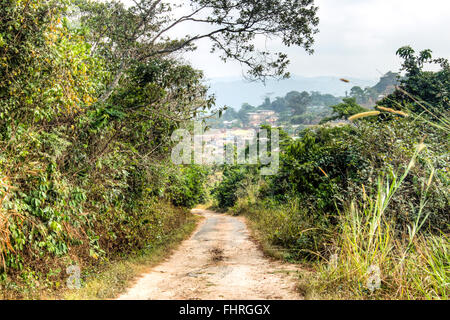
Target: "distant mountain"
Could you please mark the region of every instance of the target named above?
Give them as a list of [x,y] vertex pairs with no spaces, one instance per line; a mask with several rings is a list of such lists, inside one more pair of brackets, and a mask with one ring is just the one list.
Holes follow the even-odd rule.
[[350,94],[350,89],[354,86],[359,86],[363,88],[373,86],[377,83],[377,79],[371,80],[365,79],[345,78],[351,82],[347,83],[342,81],[337,77],[309,77],[293,76],[292,78],[280,81],[272,80],[267,81],[265,86],[259,82],[250,82],[236,78],[221,78],[209,80],[210,92],[215,94],[217,106],[221,106],[226,105],[237,110],[245,103],[253,105],[260,105],[266,96],[273,98],[280,96],[284,96],[291,91],[305,91],[309,92],[313,91],[317,91],[324,94],[327,93],[336,96],[345,96],[346,91]]

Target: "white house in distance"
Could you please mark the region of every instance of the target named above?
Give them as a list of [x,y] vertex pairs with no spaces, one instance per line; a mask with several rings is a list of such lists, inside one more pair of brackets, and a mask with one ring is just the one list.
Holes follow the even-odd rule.
[[278,117],[275,111],[269,110],[259,110],[258,112],[252,113],[248,113],[249,119],[249,126],[254,127],[259,127],[263,124],[267,124],[273,126],[275,126],[279,118]]

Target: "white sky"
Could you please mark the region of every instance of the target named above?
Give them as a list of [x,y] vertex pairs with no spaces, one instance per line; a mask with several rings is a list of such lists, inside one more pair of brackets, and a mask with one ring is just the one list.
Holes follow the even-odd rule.
[[[433,56],[450,58],[450,0],[316,0],[319,10],[320,24],[314,47],[315,53],[311,56],[307,55],[301,47],[283,48],[280,43],[273,42],[268,45],[278,51],[282,50],[288,53],[291,61],[289,71],[293,74],[304,76],[343,76],[373,79],[390,70],[398,71],[400,64],[400,59],[395,56],[396,50],[401,46],[410,45],[417,51],[429,48],[433,50]],[[204,41],[198,44],[199,49],[194,53],[189,53],[184,57],[195,67],[204,71],[207,78],[236,77],[241,76],[242,72],[239,64],[230,62],[225,64],[219,59],[209,53],[208,41]],[[178,30],[177,34],[182,35],[187,30]]]

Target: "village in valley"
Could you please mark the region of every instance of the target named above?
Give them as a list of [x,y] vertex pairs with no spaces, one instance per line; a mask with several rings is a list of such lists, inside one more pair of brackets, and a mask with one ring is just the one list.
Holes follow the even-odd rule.
[[348,82],[348,89],[343,96],[337,97],[331,94],[316,92],[308,92],[290,91],[283,97],[272,98],[268,95],[264,97],[263,103],[257,107],[244,102],[239,110],[234,107],[228,107],[220,117],[217,115],[207,120],[208,127],[212,129],[208,133],[212,140],[226,140],[225,136],[248,139],[252,139],[255,131],[265,125],[283,130],[295,139],[303,129],[320,125],[326,122],[330,125],[337,125],[347,121],[337,116],[333,107],[342,104],[352,104],[370,109],[374,106],[376,101],[380,100],[394,91],[395,87],[399,80],[399,74],[390,72],[383,75],[375,86],[363,88]]

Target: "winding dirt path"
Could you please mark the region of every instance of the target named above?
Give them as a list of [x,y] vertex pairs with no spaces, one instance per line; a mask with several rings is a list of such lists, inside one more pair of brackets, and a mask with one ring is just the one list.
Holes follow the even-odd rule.
[[119,297],[119,300],[228,300],[266,300],[279,299],[296,300],[301,298],[295,287],[295,276],[299,270],[297,266],[283,263],[266,258],[255,243],[251,240],[249,232],[243,218],[224,215],[205,210],[196,209],[192,212],[205,217],[191,237],[182,243],[178,249],[171,257],[142,276],[128,292]]

